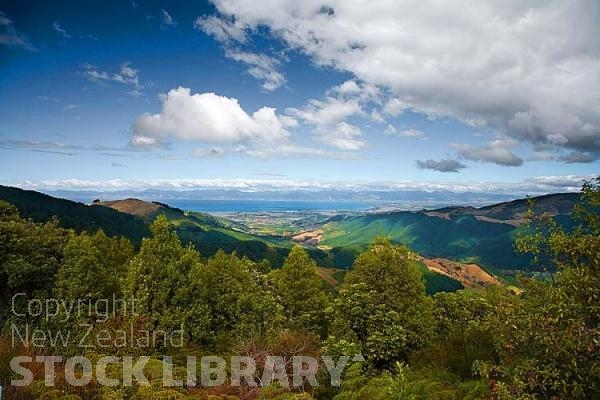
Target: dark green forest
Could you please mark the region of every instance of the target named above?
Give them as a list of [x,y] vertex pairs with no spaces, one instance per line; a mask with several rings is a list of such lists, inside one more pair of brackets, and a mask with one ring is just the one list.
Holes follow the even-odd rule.
[[[422,272],[413,264],[418,251],[379,237],[373,238],[371,244],[353,259],[352,268],[337,291],[327,290],[316,271],[321,261],[299,245],[285,252],[279,269],[271,261],[234,252],[235,246],[205,253],[181,236],[167,217],[159,214],[148,229],[136,219],[123,219],[108,208],[98,207],[95,222],[83,229],[61,212],[59,203],[51,211],[0,203],[0,381],[7,399],[333,399],[337,400],[430,399],[600,399],[600,178],[585,183],[573,212],[575,226],[567,228],[548,215],[531,212],[515,237],[514,249],[531,259],[533,269],[551,271],[544,279],[520,277],[519,292],[495,285],[483,290],[428,294]],[[161,373],[165,355],[173,356],[175,376],[182,375],[186,355],[245,355],[257,359],[258,377],[266,353],[290,358],[294,355],[364,355],[365,361],[352,361],[345,370],[339,387],[330,385],[326,369],[319,368],[319,386],[290,389],[276,385],[266,387],[234,386],[164,388]],[[14,356],[42,354],[70,356],[83,355],[94,361],[106,355],[152,356],[145,370],[153,385],[105,387],[95,380],[83,387],[71,387],[58,371],[54,388],[44,385],[44,368],[31,366],[35,382],[25,387],[10,386],[10,379],[20,379],[8,366]],[[182,331],[183,348],[160,340],[145,348],[117,345],[83,350],[77,346],[79,336],[65,346],[28,347],[11,341],[12,328],[30,326],[49,331],[70,329],[81,334],[81,324],[110,332],[134,326],[160,332]],[[98,315],[80,313],[73,319],[14,314],[12,303],[18,293],[16,306],[22,309],[28,299],[60,299],[65,301],[137,298],[139,315],[112,313],[104,320],[102,311],[113,309],[117,304],[104,303]],[[115,233],[117,228],[131,230],[131,235]],[[108,375],[121,376],[117,365]]]

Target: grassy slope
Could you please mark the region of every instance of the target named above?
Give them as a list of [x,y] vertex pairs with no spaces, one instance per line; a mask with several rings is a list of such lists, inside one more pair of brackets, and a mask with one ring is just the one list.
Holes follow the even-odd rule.
[[167,212],[166,214],[170,221],[177,227],[177,231],[183,242],[192,242],[203,256],[209,256],[221,249],[227,252],[235,251],[239,254],[246,256],[253,260],[267,259],[273,266],[280,266],[292,243],[277,238],[252,235],[242,231],[229,221],[206,214],[195,212],[179,213]]
[[422,213],[404,212],[388,213],[354,217],[324,225],[324,239],[321,244],[336,247],[348,247],[362,248],[379,236],[389,237],[392,241],[405,244],[415,251],[427,257],[445,257],[460,260],[467,260],[501,268],[521,268],[530,264],[528,257],[515,253],[513,248],[515,229],[512,225],[481,221],[470,215],[454,216],[449,220],[443,218],[428,216]]

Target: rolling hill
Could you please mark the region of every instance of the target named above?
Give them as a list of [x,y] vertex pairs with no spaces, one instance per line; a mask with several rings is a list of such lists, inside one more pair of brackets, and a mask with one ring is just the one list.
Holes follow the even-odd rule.
[[143,237],[150,236],[149,226],[143,221],[133,215],[106,207],[94,207],[78,202],[57,198],[34,191],[5,186],[0,186],[0,199],[16,206],[23,218],[31,219],[36,222],[45,222],[56,216],[59,220],[59,224],[65,228],[71,228],[78,232],[85,231],[94,232],[101,228],[108,236],[123,236],[129,238],[134,244],[139,245]]
[[290,242],[274,238],[254,236],[241,231],[238,225],[228,220],[196,212],[187,213],[182,210],[160,203],[148,202],[136,199],[129,199],[107,202],[95,202],[90,205],[54,197],[34,191],[4,186],[0,186],[0,199],[16,206],[22,217],[38,222],[45,222],[57,216],[60,226],[80,232],[85,231],[94,232],[101,228],[108,236],[122,236],[131,240],[135,245],[139,245],[144,237],[150,237],[149,225],[158,214],[165,214],[177,229],[182,241],[193,243],[204,256],[210,256],[220,249],[230,252],[235,251],[254,260],[267,259],[274,265],[280,265],[292,245]]
[[[530,268],[530,257],[514,251],[514,241],[517,228],[524,223],[524,215],[530,205],[527,198],[480,208],[464,207],[451,207],[433,210],[387,212],[357,216],[337,217],[326,222],[315,235],[305,234],[300,238],[310,238],[311,243],[327,249],[345,249],[348,257],[362,250],[378,236],[388,236],[393,242],[405,244],[415,251],[428,258],[440,257],[474,263],[493,268],[526,270]],[[562,224],[569,225],[571,211],[578,198],[578,194],[553,194],[532,199],[535,212],[552,214]]]
[[[295,242],[305,245],[320,267],[349,270],[356,256],[378,236],[388,236],[393,242],[405,244],[422,256],[417,266],[423,272],[429,292],[456,290],[464,286],[476,288],[493,280],[480,265],[489,271],[530,270],[530,260],[528,256],[516,253],[513,247],[516,230],[524,221],[524,214],[529,206],[529,200],[525,199],[506,202],[480,208],[466,207],[448,207],[434,210],[402,211],[356,215],[338,215],[327,220],[315,230],[286,237],[253,234],[243,224],[204,213],[186,211],[157,202],[150,202],[131,198],[113,201],[96,201],[90,205],[52,197],[38,192],[0,186],[0,199],[16,205],[22,216],[41,222],[57,217],[61,226],[79,231],[94,231],[101,228],[109,235],[125,236],[138,245],[143,237],[150,235],[149,225],[159,214],[164,214],[174,226],[183,242],[193,243],[203,256],[211,256],[220,249],[246,256],[253,260],[267,259],[274,267],[279,267]],[[578,194],[556,194],[533,198],[535,211],[554,215],[559,222],[568,225],[572,208],[578,198]],[[330,286],[335,286],[328,273]]]
[[235,252],[256,261],[266,258],[272,265],[279,266],[288,252],[291,245],[289,241],[275,237],[253,235],[246,232],[247,228],[230,220],[213,216],[205,213],[186,211],[156,202],[149,202],[133,198],[128,199],[93,203],[97,207],[109,208],[133,215],[150,224],[159,214],[164,214],[173,225],[182,241],[192,243],[200,252],[204,256],[211,256],[221,249],[227,252]]

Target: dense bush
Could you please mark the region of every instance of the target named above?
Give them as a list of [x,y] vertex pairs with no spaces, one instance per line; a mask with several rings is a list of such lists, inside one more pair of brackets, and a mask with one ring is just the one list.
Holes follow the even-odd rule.
[[[414,263],[415,253],[380,238],[358,256],[338,293],[326,294],[309,253],[300,247],[292,249],[280,269],[271,271],[268,264],[221,251],[205,259],[192,245],[184,245],[166,218],[158,217],[151,226],[152,236],[144,239],[137,253],[129,240],[110,236],[101,231],[92,234],[61,228],[56,221],[38,222],[21,218],[14,206],[0,201],[0,383],[10,399],[333,399],[337,400],[466,399],[600,399],[600,178],[585,184],[575,214],[580,225],[567,230],[547,216],[531,215],[517,240],[517,249],[532,254],[538,268],[556,272],[548,280],[522,279],[519,292],[495,286],[486,290],[426,295],[424,280]],[[114,296],[134,296],[138,301],[138,316],[119,312],[108,317],[95,330],[119,331],[128,327],[183,331],[183,348],[160,342],[143,349],[111,347],[84,350],[72,346],[39,349],[11,343],[9,326],[26,324],[45,329],[93,322],[99,315],[77,315],[74,321],[46,320],[41,316],[16,317],[10,310],[12,296],[20,292],[42,300],[54,296],[66,301],[86,298],[93,301]],[[163,355],[173,356],[175,378],[185,377],[185,355],[245,355],[256,360],[258,378],[268,354],[283,356],[287,369],[294,355],[353,355],[360,351],[366,361],[353,360],[345,371],[340,388],[325,384],[329,377],[323,367],[318,370],[319,388],[290,389],[272,385],[261,388],[224,384],[214,388],[162,387]],[[145,371],[151,386],[103,387],[94,379],[84,387],[71,387],[59,371],[55,387],[45,387],[43,367],[31,367],[35,382],[21,389],[8,385],[14,373],[7,367],[13,356],[45,354],[60,355],[84,354],[94,361],[105,355],[150,355]],[[122,372],[117,363],[107,373],[117,378]],[[24,296],[16,306],[23,306]]]

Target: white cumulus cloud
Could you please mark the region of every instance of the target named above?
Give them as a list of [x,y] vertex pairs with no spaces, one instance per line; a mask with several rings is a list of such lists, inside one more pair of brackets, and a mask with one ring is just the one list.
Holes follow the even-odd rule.
[[362,116],[365,114],[361,104],[358,100],[353,98],[349,99],[329,97],[323,100],[311,99],[305,107],[301,108],[287,108],[286,113],[300,120],[306,124],[313,126],[315,134],[320,141],[343,150],[358,150],[364,147],[366,143],[362,138],[362,133],[359,127],[345,121],[352,116]]
[[209,142],[257,142],[268,143],[285,141],[289,135],[287,127],[292,122],[289,118],[281,119],[274,108],[262,107],[251,115],[243,110],[237,99],[218,95],[213,93],[198,93],[192,94],[189,88],[180,87],[170,90],[162,99],[162,110],[157,114],[145,113],[136,119],[132,127],[133,135],[133,144],[146,144],[153,145],[172,137],[188,140],[199,140]]
[[[551,143],[561,148],[591,154],[597,158],[600,153],[600,33],[600,4],[595,0],[568,1],[562,0],[536,1],[496,0],[469,2],[458,0],[374,0],[366,2],[332,0],[325,3],[315,0],[298,1],[292,0],[213,0],[215,6],[229,25],[222,24],[221,33],[231,38],[240,26],[247,32],[267,28],[269,32],[292,48],[310,56],[316,64],[352,73],[357,80],[373,86],[386,88],[394,100],[387,103],[385,109],[390,115],[397,115],[407,109],[434,117],[450,117],[474,126],[486,126],[518,140],[534,144]],[[518,163],[506,150],[488,149],[487,154],[493,150],[500,156],[493,157],[514,166]],[[343,90],[357,90],[349,82]],[[475,157],[484,160],[490,157]]]

